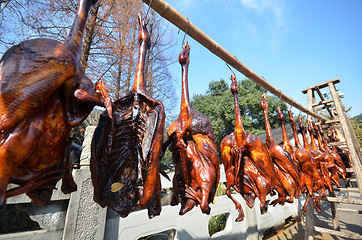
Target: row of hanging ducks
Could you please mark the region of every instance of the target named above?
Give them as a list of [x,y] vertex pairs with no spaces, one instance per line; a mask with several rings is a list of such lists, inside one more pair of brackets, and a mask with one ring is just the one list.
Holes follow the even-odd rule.
[[[102,206],[110,206],[124,218],[133,210],[140,208],[147,208],[150,219],[161,212],[160,194],[161,188],[160,174],[168,176],[157,167],[166,147],[171,150],[175,170],[171,205],[181,204],[180,215],[183,215],[198,205],[203,213],[210,214],[210,205],[214,199],[220,176],[220,161],[224,166],[227,183],[226,194],[234,203],[239,213],[236,221],[243,221],[244,214],[240,204],[231,195],[231,188],[241,194],[250,208],[254,206],[255,199],[259,198],[262,212],[267,210],[266,196],[278,194],[278,198],[272,201],[271,205],[290,203],[304,192],[308,197],[303,208],[304,212],[311,199],[315,200],[315,209],[320,210],[319,201],[326,196],[326,189],[332,192],[332,184],[340,186],[339,180],[346,177],[346,167],[338,151],[329,149],[321,127],[317,127],[312,121],[308,122],[308,131],[312,142],[306,139],[306,130],[300,117],[299,125],[302,131],[304,146],[299,142],[296,123],[290,111],[289,115],[295,139],[295,146],[291,144],[285,130],[284,117],[280,109],[277,109],[283,132],[283,147],[277,144],[272,137],[268,116],[268,107],[265,92],[262,96],[260,105],[264,113],[267,136],[265,145],[258,137],[244,130],[239,109],[237,81],[235,75],[231,76],[231,90],[234,97],[235,115],[236,119],[234,132],[224,138],[221,144],[221,162],[219,158],[214,133],[209,119],[202,113],[192,108],[190,104],[188,89],[188,70],[190,59],[190,47],[186,41],[178,58],[182,71],[182,90],[180,115],[169,127],[167,132],[168,138],[164,143],[162,138],[165,114],[162,103],[150,97],[145,89],[143,75],[145,59],[150,42],[148,33],[144,21],[140,21],[139,44],[139,59],[134,84],[128,95],[116,101],[113,105],[113,113],[111,119],[106,110],[102,115],[94,135],[92,145],[91,170],[95,192],[94,199]],[[319,146],[316,145],[315,136],[318,140]]]
[[[149,95],[144,84],[144,70],[146,55],[151,43],[145,20],[138,16],[139,24],[139,57],[133,86],[127,95],[112,103],[102,81],[95,86],[80,68],[80,53],[85,25],[89,9],[96,1],[87,0],[79,2],[77,14],[71,31],[64,44],[54,40],[41,38],[26,41],[9,49],[0,60],[0,207],[4,205],[7,198],[25,193],[31,198],[34,204],[45,205],[50,203],[51,196],[57,182],[62,179],[62,191],[67,194],[77,189],[70,170],[70,144],[69,135],[71,127],[79,125],[88,115],[95,105],[104,106],[106,110],[101,116],[92,141],[90,170],[94,189],[94,200],[103,207],[108,206],[115,210],[120,216],[125,217],[133,210],[147,208],[150,219],[161,212],[161,187],[160,174],[167,176],[158,166],[167,146],[171,150],[175,167],[175,174],[173,180],[173,189],[172,206],[181,203],[180,214],[185,214],[198,204],[204,214],[209,214],[219,181],[220,165],[214,134],[209,120],[204,114],[191,108],[188,93],[188,71],[190,47],[186,42],[178,59],[182,67],[182,99],[180,116],[169,127],[167,141],[163,142],[165,115],[163,104]],[[265,196],[277,192],[279,197],[273,204],[290,202],[304,192],[317,201],[325,195],[325,188],[330,186],[329,181],[338,185],[338,177],[345,177],[345,171],[339,161],[325,157],[321,160],[311,156],[312,152],[303,155],[299,141],[294,147],[285,139],[284,150],[272,140],[266,114],[266,122],[268,137],[266,146],[256,136],[245,132],[242,125],[238,102],[238,91],[235,75],[233,75],[231,89],[234,96],[236,119],[235,131],[221,142],[222,158],[226,173],[227,183],[227,194],[234,202],[239,212],[238,221],[243,220],[243,212],[239,203],[232,198],[230,191],[231,186],[243,196],[249,207],[253,206],[256,197],[260,198],[262,210],[267,208]],[[264,111],[268,108],[264,95],[261,104]],[[14,183],[20,186],[7,190],[8,183]],[[314,197],[318,190],[321,194],[319,198]]]
[[[243,221],[244,214],[240,204],[234,199],[230,193],[231,188],[242,195],[248,206],[252,209],[256,196],[260,201],[261,212],[267,211],[266,196],[278,194],[278,198],[272,201],[271,205],[291,203],[303,193],[307,194],[307,199],[302,209],[304,214],[311,199],[314,199],[314,208],[320,210],[319,201],[327,195],[326,190],[332,191],[332,185],[340,186],[340,178],[346,179],[346,167],[351,167],[348,153],[334,146],[333,149],[329,149],[321,125],[317,125],[312,121],[308,121],[308,130],[310,137],[310,143],[307,139],[306,127],[299,116],[299,126],[304,144],[302,145],[299,139],[295,121],[290,110],[288,113],[294,136],[295,144],[291,144],[285,128],[284,117],[281,109],[277,107],[278,118],[280,122],[283,136],[283,146],[278,145],[273,138],[268,117],[268,106],[265,93],[262,94],[260,105],[264,115],[266,130],[266,144],[262,143],[258,137],[245,131],[242,125],[238,102],[238,88],[236,82],[235,75],[232,75],[232,81],[231,90],[234,96],[235,110],[236,119],[234,132],[223,139],[221,143],[222,159],[225,169],[227,184],[226,193],[234,203],[240,214],[235,221]],[[337,141],[334,134],[334,129],[329,128],[331,141]],[[315,140],[318,139],[318,147]]]

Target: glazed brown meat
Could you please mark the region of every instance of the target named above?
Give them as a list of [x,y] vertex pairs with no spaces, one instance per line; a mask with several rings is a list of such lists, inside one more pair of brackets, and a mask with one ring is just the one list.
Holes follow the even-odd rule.
[[[316,160],[318,171],[323,180],[326,187],[331,191],[333,191],[332,188],[332,184],[329,171],[328,170],[328,164],[325,159],[324,155],[319,151],[313,149],[307,139],[306,134],[306,129],[303,123],[302,118],[303,117],[299,116],[299,126],[302,134],[304,146],[304,149]],[[314,134],[310,135],[311,141],[312,144],[315,143]]]
[[317,126],[317,130],[319,130],[319,133],[321,137],[324,149],[331,155],[334,161],[336,168],[337,172],[342,179],[345,179],[346,175],[346,168],[341,157],[338,153],[339,152],[330,149],[327,144],[328,141],[327,140],[324,136],[324,132],[322,129],[321,125],[320,124]]
[[301,168],[299,161],[295,158],[295,149],[291,142],[290,141],[286,131],[285,124],[284,119],[285,121],[285,118],[279,106],[277,106],[277,111],[278,117],[282,131],[283,139],[283,149],[290,154],[292,160],[294,164],[294,165],[299,172],[300,174]]
[[324,156],[328,164],[328,169],[331,174],[331,179],[333,184],[339,187],[340,187],[340,183],[339,182],[340,180],[338,175],[337,170],[333,157],[328,153],[326,149],[325,149],[320,136],[319,131],[314,122],[312,121],[311,120],[308,124],[308,130],[310,134],[314,134],[316,139],[318,142],[318,148],[317,145],[313,146],[312,144],[312,147],[318,149]]
[[[349,154],[346,150],[342,149],[337,146],[332,146],[333,150],[334,151],[338,153],[342,159],[343,163],[346,168],[352,168],[353,165],[352,165]],[[340,141],[338,137],[337,130],[338,129],[334,129],[331,127],[329,128],[328,129],[328,136],[330,140],[330,142],[338,142]],[[348,178],[352,177],[352,174],[350,173],[346,173],[346,178]]]
[[173,181],[173,196],[171,205],[177,205],[181,197],[181,204],[180,215],[184,214],[193,208],[196,204],[200,204],[200,207],[203,213],[210,214],[210,209],[209,204],[213,202],[214,196],[219,182],[220,166],[219,168],[220,161],[218,157],[217,147],[212,127],[208,118],[202,113],[190,107],[188,87],[188,72],[190,48],[187,42],[184,43],[183,50],[179,56],[179,62],[182,68],[182,89],[181,108],[179,117],[168,127],[168,134],[171,145],[170,150],[171,150],[175,167],[175,173]]
[[108,116],[106,111],[102,113],[101,117],[93,137],[90,167],[92,180],[94,188],[94,200],[103,207],[107,206],[113,209],[122,217],[127,217],[131,210],[142,208],[147,208],[149,218],[159,215],[161,210],[161,205],[160,201],[161,189],[159,162],[162,156],[161,152],[162,148],[163,136],[165,120],[165,112],[162,102],[155,99],[150,96],[145,87],[144,78],[145,62],[147,51],[150,47],[151,43],[149,34],[146,27],[145,20],[141,20],[141,16],[138,14],[139,26],[139,33],[138,37],[139,45],[139,57],[133,86],[127,95],[120,99],[114,102],[112,118]]
[[[95,105],[104,105],[101,95],[97,93],[92,82],[84,75],[79,61],[82,44],[82,38],[89,9],[94,1],[87,0],[79,2],[77,14],[68,38],[64,44],[51,39],[41,38],[25,41],[9,49],[0,60],[0,197],[0,206],[4,205],[6,198],[20,194],[25,193],[31,198],[33,203],[40,205],[48,204],[55,185],[59,179],[63,178],[62,190],[65,194],[77,190],[70,171],[69,151],[71,142],[67,140],[72,126],[79,125],[88,115]],[[8,182],[19,184],[18,188],[7,191]],[[112,108],[108,107],[110,113]]]
[[[303,185],[307,188],[308,194],[308,198],[303,206],[302,210],[305,214],[310,198],[316,199],[314,205],[315,209],[320,211],[319,201],[327,195],[325,191],[324,183],[321,178],[318,172],[316,160],[304,149],[299,140],[298,134],[296,128],[296,122],[294,119],[291,111],[288,111],[290,121],[293,131],[295,143],[295,151],[294,153],[296,158],[300,164],[301,170],[301,183],[300,187],[303,187]],[[318,192],[319,190],[321,193],[319,197],[315,197],[314,193]]]
[[276,180],[274,166],[266,146],[253,134],[246,132],[243,127],[239,106],[238,95],[239,91],[234,73],[231,77],[231,91],[234,96],[235,115],[236,119],[234,132],[224,138],[221,143],[221,148],[222,160],[224,165],[227,183],[226,193],[228,196],[234,203],[239,213],[236,221],[243,221],[244,215],[241,205],[232,196],[230,191],[231,187],[243,196],[248,206],[251,208],[253,207],[255,198],[258,197],[261,203],[262,212],[267,210],[266,198],[267,194],[271,193]]
[[[261,100],[260,105],[263,111],[266,129],[266,144],[274,165],[276,176],[276,182],[275,187],[278,193],[279,198],[271,202],[271,205],[282,204],[282,205],[286,202],[294,202],[294,197],[298,197],[300,195],[300,191],[297,191],[300,184],[300,180],[298,171],[294,165],[293,161],[290,154],[277,144],[272,136],[271,132],[271,128],[268,117],[268,106],[265,92],[264,94],[263,92]],[[286,197],[289,196],[289,198]]]

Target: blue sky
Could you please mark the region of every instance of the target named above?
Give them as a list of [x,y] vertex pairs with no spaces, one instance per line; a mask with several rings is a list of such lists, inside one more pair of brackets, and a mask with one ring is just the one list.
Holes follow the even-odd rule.
[[[299,103],[307,107],[307,96],[300,90],[336,78],[340,78],[341,82],[335,86],[346,95],[342,100],[346,107],[352,107],[350,114],[351,118],[362,112],[362,1],[358,0],[296,0],[292,1],[282,0],[230,0],[226,1],[212,0],[186,0],[182,1],[166,0],[169,4],[186,17],[194,24],[247,66]],[[188,36],[185,36],[191,47],[189,77],[190,98],[195,94],[205,94],[210,81],[222,78],[226,80],[230,77],[231,73],[223,61]],[[176,81],[177,93],[180,97],[181,87],[181,68],[177,62],[170,67]],[[182,30],[178,35],[176,27],[172,26],[177,43],[175,54],[176,60],[181,48],[182,40],[184,36]],[[244,79],[243,75],[237,72],[237,79]],[[294,108],[295,114],[300,112]]]

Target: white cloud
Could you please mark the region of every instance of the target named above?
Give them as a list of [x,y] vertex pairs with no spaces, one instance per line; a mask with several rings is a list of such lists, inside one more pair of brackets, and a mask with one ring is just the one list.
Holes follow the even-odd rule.
[[277,27],[282,27],[284,24],[284,15],[285,1],[283,0],[241,0],[241,2],[245,7],[258,12],[260,14],[272,14],[273,18],[274,18],[274,22]]
[[242,23],[248,36],[256,43],[259,44],[267,43],[269,49],[278,49],[288,28],[288,21],[287,10],[286,12],[287,6],[285,0],[242,0],[238,1],[243,5],[245,11]]
[[256,0],[241,0],[242,4],[246,6],[247,7],[257,9],[259,7],[257,2],[259,1]]

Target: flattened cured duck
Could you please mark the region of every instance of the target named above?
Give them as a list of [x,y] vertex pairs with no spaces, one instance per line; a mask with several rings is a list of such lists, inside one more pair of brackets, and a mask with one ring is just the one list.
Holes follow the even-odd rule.
[[138,37],[139,45],[139,57],[133,86],[127,95],[113,103],[113,109],[112,118],[109,117],[106,112],[102,114],[94,134],[92,144],[91,164],[90,168],[94,190],[94,200],[103,207],[107,206],[113,209],[122,217],[127,217],[131,210],[147,208],[149,219],[160,214],[161,208],[160,195],[161,197],[161,188],[159,162],[162,156],[162,147],[165,118],[165,113],[163,103],[151,97],[145,88],[144,75],[146,54],[151,44],[150,37],[146,27],[145,20],[138,14],[139,26],[139,33]]

